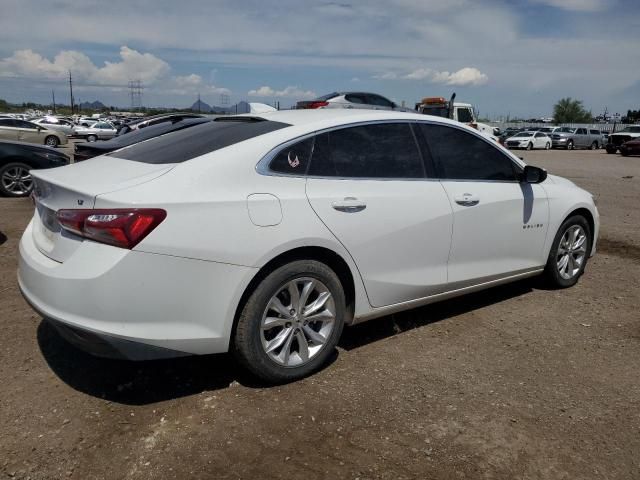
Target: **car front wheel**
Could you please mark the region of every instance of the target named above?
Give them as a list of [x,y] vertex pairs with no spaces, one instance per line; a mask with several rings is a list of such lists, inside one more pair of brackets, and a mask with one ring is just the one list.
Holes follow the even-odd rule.
[[346,308],[344,290],[338,277],[327,265],[313,260],[298,260],[280,267],[265,277],[250,295],[244,306],[238,319],[233,342],[233,351],[239,362],[255,376],[270,383],[284,383],[307,376],[323,366],[332,354],[342,332]]
[[88,135],[87,137],[87,141],[90,142],[96,142],[98,138],[96,135]]
[[544,273],[549,284],[556,288],[566,288],[575,285],[580,277],[584,272],[591,248],[591,236],[589,224],[583,216],[576,215],[565,220],[559,229],[553,242]]

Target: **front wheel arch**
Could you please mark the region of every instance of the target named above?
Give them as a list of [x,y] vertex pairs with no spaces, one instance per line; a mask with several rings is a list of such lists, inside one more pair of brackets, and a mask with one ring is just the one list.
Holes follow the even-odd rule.
[[[594,245],[595,237],[595,223],[594,218],[592,214],[588,209],[584,208],[580,208],[572,211],[565,216],[560,223],[561,225],[569,218],[576,215],[581,216],[585,218],[589,226],[591,245],[592,246]],[[589,257],[591,252],[588,252]]]

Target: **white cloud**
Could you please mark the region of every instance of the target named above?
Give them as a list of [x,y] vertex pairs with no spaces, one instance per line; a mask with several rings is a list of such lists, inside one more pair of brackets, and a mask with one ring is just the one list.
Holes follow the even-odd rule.
[[301,98],[299,99],[317,97],[316,92],[309,90],[302,90],[295,86],[289,86],[282,90],[276,90],[269,86],[263,86],[249,91],[247,95],[257,97],[278,97]]
[[183,95],[202,93],[227,94],[231,93],[229,89],[216,86],[203,80],[201,76],[194,74],[179,76],[170,76],[171,68],[167,62],[152,54],[139,52],[126,46],[122,46],[119,53],[120,62],[105,61],[102,67],[95,65],[87,55],[78,51],[70,50],[60,52],[51,60],[29,49],[16,51],[10,56],[0,60],[0,77],[11,78],[26,78],[36,80],[65,80],[71,71],[75,85],[81,90],[85,90],[89,87],[108,86],[115,90],[120,90],[128,85],[129,80],[140,80],[144,85],[154,87],[156,92]]
[[59,52],[52,61],[29,49],[16,51],[11,56],[0,60],[0,76],[7,77],[23,77],[48,80],[54,80],[66,77],[70,70],[76,81],[97,85],[120,85],[125,84],[132,79],[139,79],[145,83],[152,83],[166,76],[170,72],[170,67],[167,62],[149,53],[142,53],[122,45],[120,52],[120,62],[110,62],[106,61],[102,67],[96,66],[87,55],[78,51],[69,50]]
[[595,12],[604,10],[611,5],[609,0],[532,0],[534,3],[543,4],[569,11],[586,12]]
[[476,68],[466,67],[452,73],[446,71],[442,72],[436,72],[432,77],[432,81],[435,83],[442,83],[448,85],[466,86],[467,85],[481,85],[487,83],[489,77]]
[[475,67],[464,67],[452,73],[448,71],[437,71],[427,68],[419,68],[408,73],[400,75],[394,72],[388,72],[381,74],[374,75],[373,79],[393,80],[397,79],[408,80],[425,80],[430,82],[456,86],[482,85],[487,83],[488,76]]

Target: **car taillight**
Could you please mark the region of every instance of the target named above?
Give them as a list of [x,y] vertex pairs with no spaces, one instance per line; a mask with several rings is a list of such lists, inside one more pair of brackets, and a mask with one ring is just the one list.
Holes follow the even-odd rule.
[[328,106],[329,104],[328,102],[324,101],[311,101],[313,102],[309,102],[306,106],[306,108],[311,109],[315,109]]
[[56,217],[62,228],[82,237],[121,248],[132,249],[166,218],[166,211],[161,209],[133,208],[135,209],[92,209],[86,210],[64,209],[58,211]]

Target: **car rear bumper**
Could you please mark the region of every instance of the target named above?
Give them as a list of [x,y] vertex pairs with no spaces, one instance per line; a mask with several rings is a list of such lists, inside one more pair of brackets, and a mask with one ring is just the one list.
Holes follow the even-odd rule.
[[78,249],[69,260],[62,263],[49,259],[38,250],[33,240],[31,223],[20,241],[18,280],[22,293],[30,305],[46,319],[53,319],[61,332],[82,348],[104,356],[121,356],[134,359],[145,359],[190,354],[207,354],[227,351],[236,307],[245,287],[256,272],[253,268],[136,251],[130,251],[86,241]]

